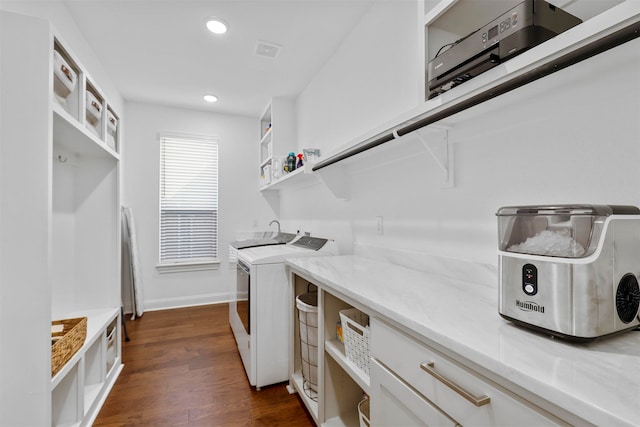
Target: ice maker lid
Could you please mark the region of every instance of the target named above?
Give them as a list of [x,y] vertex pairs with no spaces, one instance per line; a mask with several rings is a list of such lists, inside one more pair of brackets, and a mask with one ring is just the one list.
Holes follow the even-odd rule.
[[496,214],[498,216],[523,215],[594,215],[599,216],[622,215],[633,215],[640,214],[640,208],[628,205],[572,205],[525,206],[509,206],[500,208]]
[[604,221],[608,216],[617,215],[640,215],[640,209],[634,206],[612,205],[551,205],[547,206],[512,206],[500,208],[497,213],[498,219],[499,247],[501,251],[535,255],[571,258],[581,258],[589,256],[595,252],[603,231]]

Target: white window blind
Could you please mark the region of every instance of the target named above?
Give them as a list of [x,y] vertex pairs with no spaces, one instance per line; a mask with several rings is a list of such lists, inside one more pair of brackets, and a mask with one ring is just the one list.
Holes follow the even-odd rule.
[[212,137],[186,136],[175,137],[160,135],[160,264],[191,263],[216,261],[218,257],[218,150],[217,139]]

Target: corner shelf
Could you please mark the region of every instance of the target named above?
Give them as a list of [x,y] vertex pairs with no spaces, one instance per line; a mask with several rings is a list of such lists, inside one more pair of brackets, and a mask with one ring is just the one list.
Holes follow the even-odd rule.
[[275,97],[270,100],[259,120],[260,131],[260,138],[258,146],[259,154],[259,185],[263,188],[273,185],[274,181],[274,170],[276,159],[284,158],[286,153],[297,150],[296,141],[295,110],[295,103],[290,99]]
[[[304,166],[284,175],[277,179],[272,179],[272,182],[261,187],[260,190],[264,195],[269,194],[279,194],[279,190],[288,189],[299,189],[320,182],[339,200],[348,200],[348,193],[346,185],[344,165],[318,171],[313,170],[314,164],[305,162]],[[453,175],[452,166],[449,170]]]
[[312,170],[313,165],[309,164],[304,164],[303,167],[296,169],[292,172],[283,175],[283,176],[260,188],[260,192],[278,190],[286,188],[294,188],[309,184],[317,181],[317,176]]

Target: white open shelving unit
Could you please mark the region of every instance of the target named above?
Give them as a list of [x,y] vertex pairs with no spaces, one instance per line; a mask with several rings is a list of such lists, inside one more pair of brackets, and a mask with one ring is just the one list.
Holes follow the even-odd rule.
[[[3,94],[2,155],[2,234],[3,268],[0,274],[1,283],[0,314],[5,325],[11,317],[19,319],[10,326],[0,326],[0,341],[3,347],[21,350],[0,359],[0,371],[7,373],[0,382],[0,425],[83,426],[92,424],[121,370],[120,217],[120,119],[113,105],[70,48],[47,20],[1,11],[2,50],[3,54],[1,81]],[[83,345],[55,375],[51,378],[51,321],[87,316],[87,334]],[[54,94],[54,69],[59,66],[54,58],[56,51],[76,77],[75,86],[64,102],[58,101]],[[89,120],[86,113],[88,106],[100,113]]]
[[[285,159],[288,153],[297,149],[294,101],[286,98],[273,97],[261,116],[259,122],[260,130],[259,153],[259,185],[261,190],[273,189],[273,186],[288,176],[284,171],[274,169],[278,163],[276,159]],[[278,169],[283,166],[279,164]]]
[[317,393],[309,393],[302,374],[302,367],[298,318],[295,297],[306,292],[314,286],[313,282],[297,274],[291,274],[290,279],[293,291],[292,310],[292,324],[290,330],[292,342],[290,361],[290,390],[298,393],[317,425],[328,427],[359,427],[358,403],[363,399],[364,394],[370,395],[370,380],[368,375],[347,358],[344,344],[337,339],[336,330],[340,310],[353,308],[357,305],[341,296],[336,296],[322,289],[318,289],[318,376]]
[[303,167],[297,169],[292,172],[284,174],[283,176],[276,180],[272,180],[270,184],[263,187],[260,191],[271,191],[294,186],[302,186],[315,181],[318,179],[316,175],[312,170],[312,164],[304,164]]
[[[119,132],[117,119],[114,133],[109,136],[108,117],[118,117],[99,87],[65,44],[54,34],[54,48],[78,74],[77,88],[70,94],[65,106],[58,102],[53,95],[51,99],[51,110],[53,115],[52,218],[52,280],[52,319],[87,317],[87,335],[84,344],[66,365],[51,379],[52,401],[52,426],[90,425],[95,418],[122,368],[120,334],[120,239],[119,166]],[[100,117],[90,122],[88,110],[97,99]]]

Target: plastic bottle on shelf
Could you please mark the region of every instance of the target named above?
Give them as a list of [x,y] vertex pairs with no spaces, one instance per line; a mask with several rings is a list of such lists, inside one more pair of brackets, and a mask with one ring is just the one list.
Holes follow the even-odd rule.
[[273,160],[273,175],[274,179],[278,179],[278,178],[282,177],[284,170],[284,165],[285,163],[283,158],[281,157],[274,157]]
[[296,157],[294,152],[290,152],[286,160],[285,171],[290,172],[294,171],[296,168]]
[[297,161],[296,168],[300,168],[303,167],[304,163],[303,162],[303,155],[304,154],[301,153],[297,154],[298,161],[297,159]]

